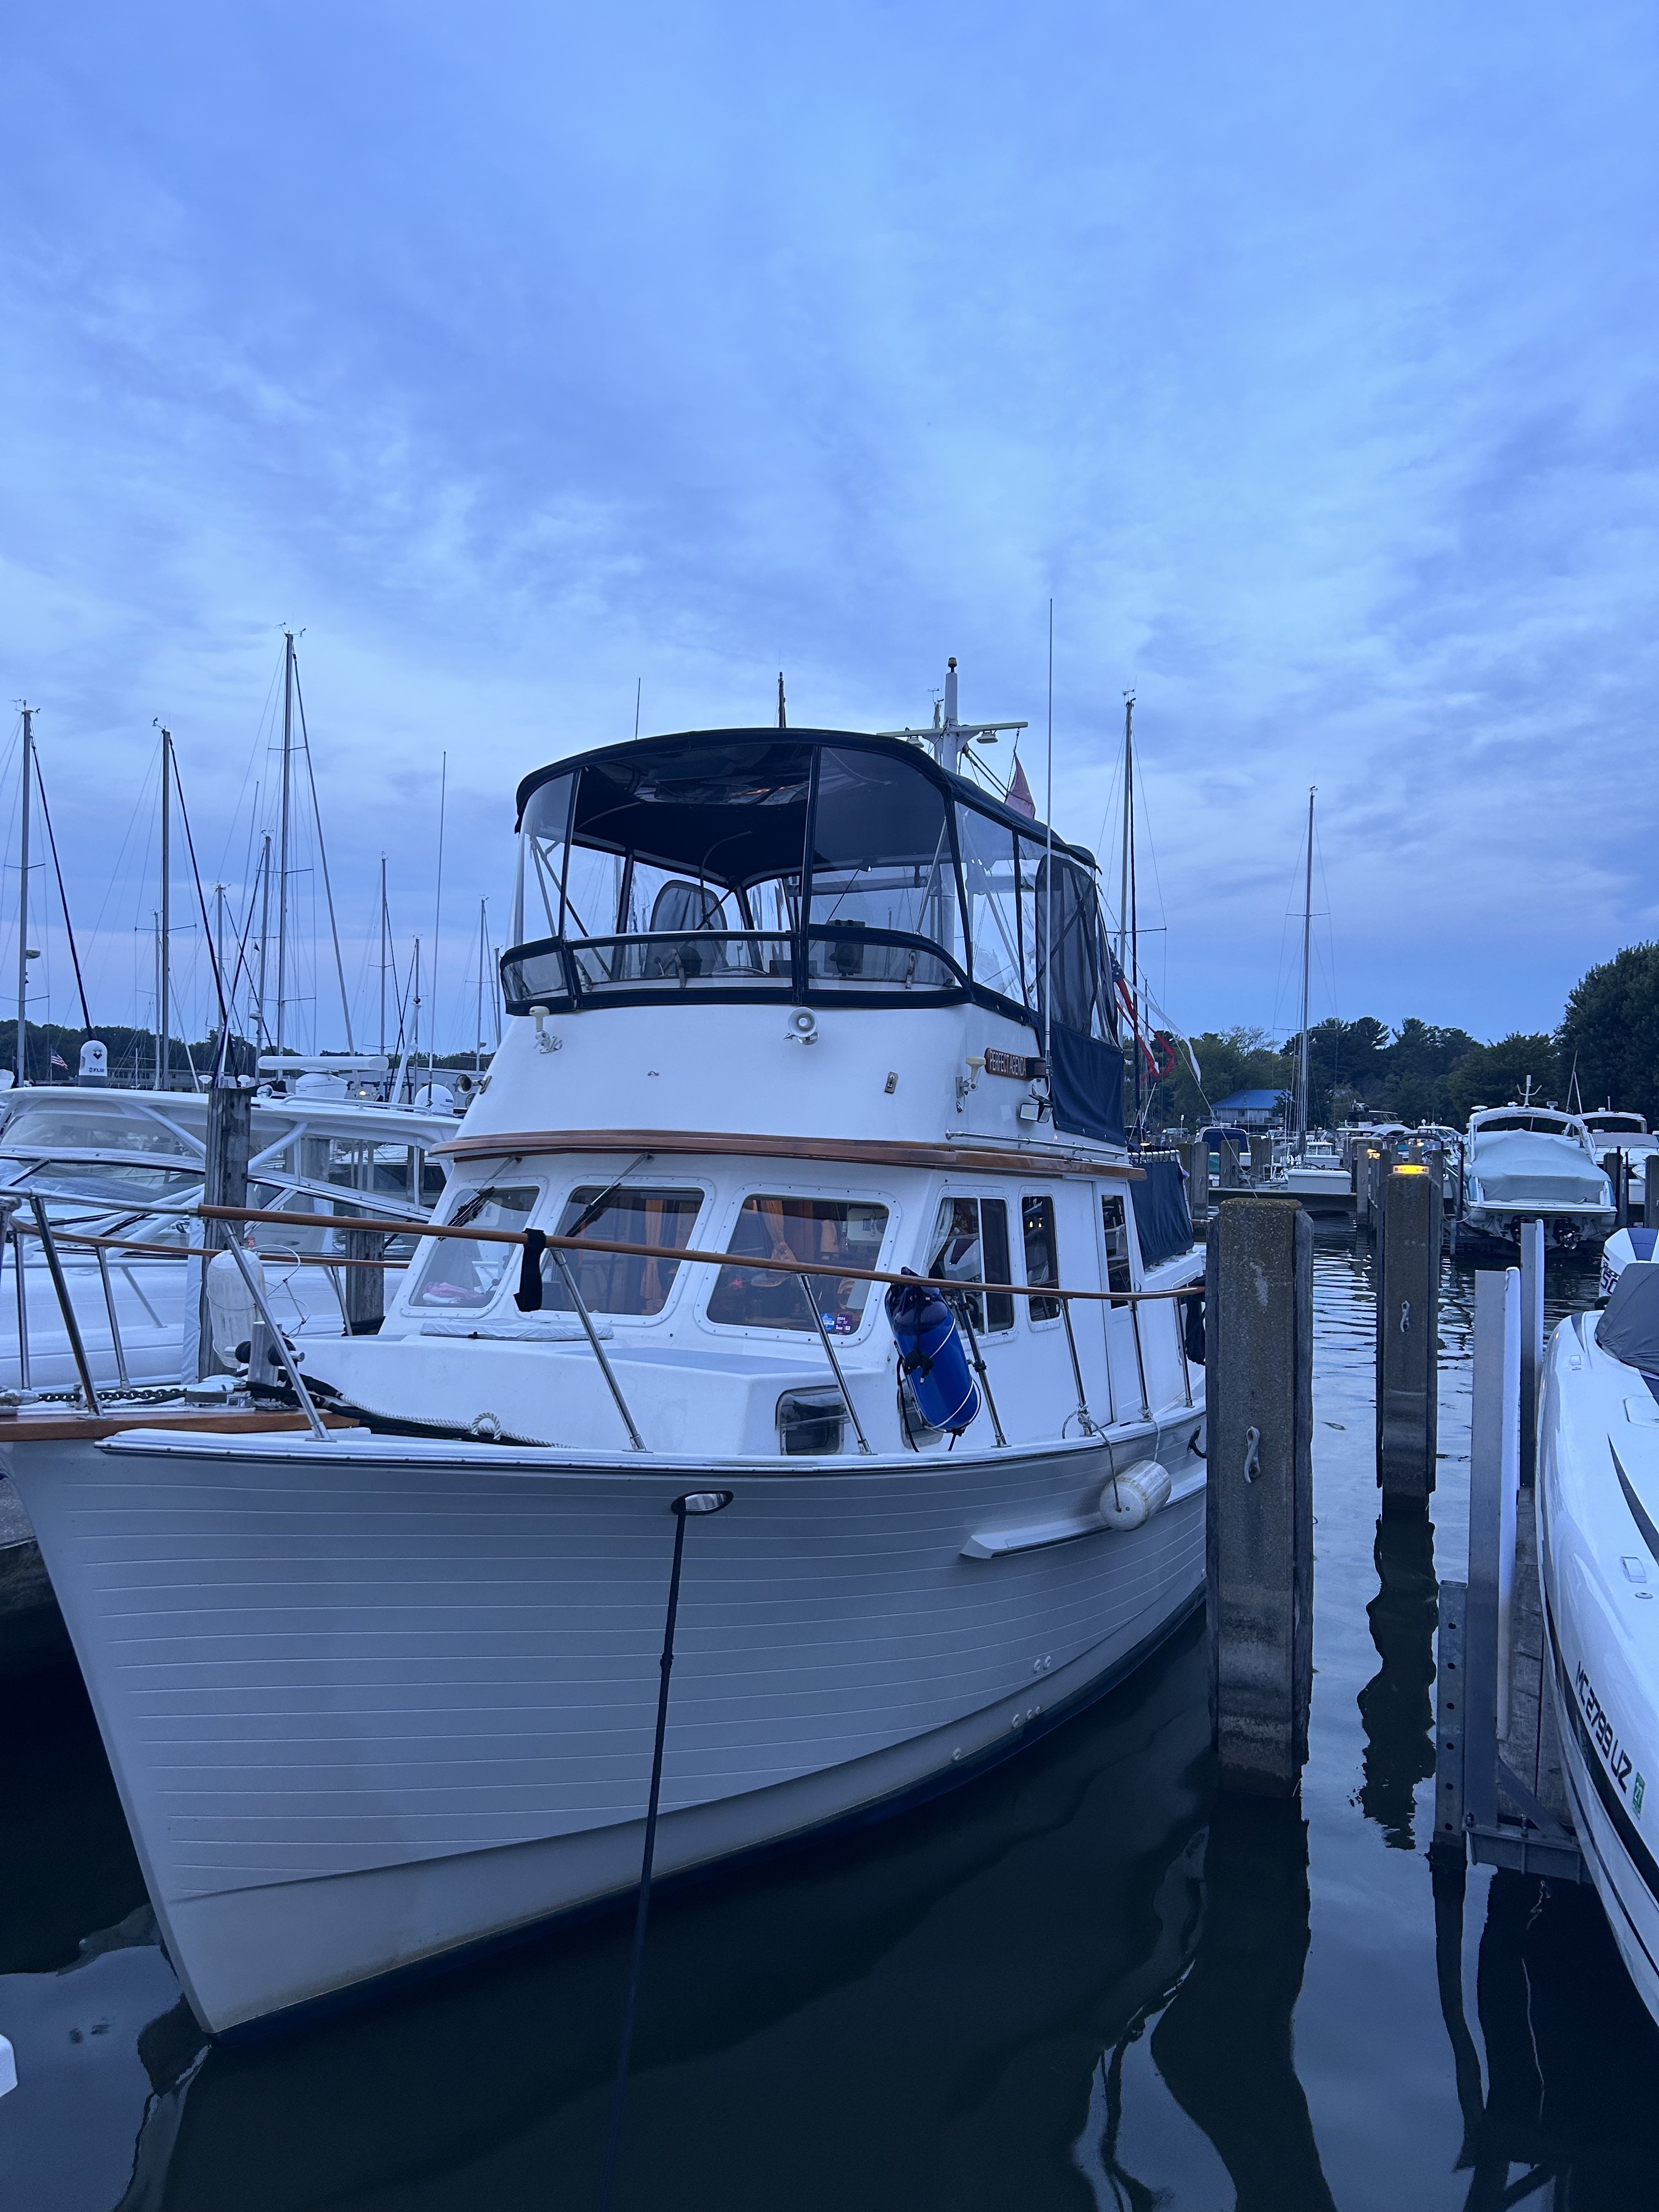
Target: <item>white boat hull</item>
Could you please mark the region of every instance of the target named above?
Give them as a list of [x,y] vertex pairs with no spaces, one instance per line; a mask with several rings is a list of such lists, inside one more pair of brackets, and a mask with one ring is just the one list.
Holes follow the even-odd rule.
[[1659,1504],[1659,1412],[1640,1374],[1611,1358],[1594,1342],[1595,1316],[1589,1313],[1562,1324],[1551,1345],[1540,1419],[1537,1510],[1546,1613],[1547,1658],[1572,1815],[1586,1865],[1632,1979],[1651,2014],[1659,2021],[1659,1559],[1642,1523]]
[[[716,1481],[737,1493],[729,1510],[690,1523],[656,1864],[669,1875],[891,1805],[986,1761],[1116,1676],[1198,1601],[1204,1577],[1203,1464],[1193,1449],[1201,1407],[1111,1439],[917,1458],[771,1462],[611,1459],[348,1435],[326,1446],[280,1437],[189,1438],[132,1432],[102,1445],[35,1443],[9,1453],[88,1684],[169,1952],[200,2021],[212,2033],[306,2005],[627,1890],[637,1880],[676,1495]],[[1093,1515],[1103,1479],[1156,1449],[1176,1480],[1170,1504],[1133,1533],[1105,1531]]]

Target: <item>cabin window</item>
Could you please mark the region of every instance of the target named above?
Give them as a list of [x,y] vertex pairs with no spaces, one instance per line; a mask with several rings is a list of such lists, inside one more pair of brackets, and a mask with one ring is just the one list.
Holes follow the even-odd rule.
[[[683,1249],[690,1243],[704,1194],[700,1188],[616,1187],[594,1184],[575,1188],[564,1205],[556,1231],[560,1236]],[[680,1264],[676,1261],[595,1252],[591,1255],[567,1251],[564,1256],[582,1301],[589,1310],[612,1316],[649,1317],[660,1312],[667,1301]],[[543,1310],[574,1310],[564,1279],[551,1255],[543,1255]]]
[[[1026,1280],[1029,1285],[1052,1285],[1058,1281],[1057,1251],[1053,1200],[1046,1195],[1028,1195],[1022,1200],[1022,1217]],[[1035,1297],[1027,1301],[1032,1322],[1052,1322],[1059,1317],[1061,1304],[1058,1299]]]
[[1124,1198],[1120,1195],[1102,1197],[1101,1200],[1108,1288],[1115,1293],[1127,1293],[1133,1287],[1131,1258]]
[[[1002,1200],[946,1195],[940,1202],[927,1273],[961,1283],[1011,1283],[1007,1207]],[[1014,1326],[1014,1298],[1006,1291],[988,1294],[963,1293],[975,1331],[988,1334],[1009,1330]]]
[[804,1261],[872,1269],[878,1257],[889,1217],[886,1206],[872,1202],[780,1195],[754,1195],[744,1200],[727,1249],[735,1263],[721,1267],[707,1309],[708,1319],[715,1325],[811,1331],[817,1327],[806,1286],[830,1334],[852,1334],[860,1325],[872,1286],[866,1281],[797,1272]]
[[[432,1241],[408,1301],[412,1306],[451,1310],[478,1311],[491,1303],[508,1270],[520,1265],[520,1245],[448,1237]],[[461,1191],[449,1222],[453,1226],[518,1231],[526,1229],[540,1194],[535,1185],[471,1188]]]

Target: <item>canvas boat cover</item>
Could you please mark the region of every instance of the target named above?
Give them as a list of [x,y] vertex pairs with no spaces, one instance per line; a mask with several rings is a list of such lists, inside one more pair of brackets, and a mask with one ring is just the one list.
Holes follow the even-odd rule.
[[1596,1344],[1613,1357],[1645,1375],[1659,1375],[1659,1264],[1638,1261],[1626,1265],[1595,1326]]

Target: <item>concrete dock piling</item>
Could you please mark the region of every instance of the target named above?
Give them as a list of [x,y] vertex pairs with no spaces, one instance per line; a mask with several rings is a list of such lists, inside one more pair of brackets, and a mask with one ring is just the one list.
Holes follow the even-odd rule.
[[1441,1232],[1439,1186],[1421,1163],[1392,1163],[1384,1159],[1381,1184],[1376,1336],[1376,1466],[1385,1512],[1425,1512],[1434,1487],[1437,1433],[1437,1368]]
[[1222,1206],[1208,1233],[1206,1283],[1207,1504],[1206,1556],[1212,1725],[1224,1786],[1267,1796],[1294,1794],[1305,1761],[1311,1680],[1312,1589],[1312,1224],[1291,1197],[1251,1194]]

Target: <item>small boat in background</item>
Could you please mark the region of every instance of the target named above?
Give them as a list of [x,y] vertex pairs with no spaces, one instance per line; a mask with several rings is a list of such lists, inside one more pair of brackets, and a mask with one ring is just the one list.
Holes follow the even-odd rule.
[[[143,1249],[128,1251],[64,1242],[58,1255],[95,1384],[112,1389],[194,1381],[198,1366],[189,1255],[205,1172],[209,1095],[198,1092],[57,1086],[0,1092],[0,1209],[16,1212],[27,1233],[37,1198],[53,1231],[124,1239]],[[338,1077],[301,1073],[287,1097],[263,1093],[252,1099],[249,1204],[263,1209],[314,1215],[364,1210],[410,1224],[410,1243],[442,1193],[447,1177],[435,1149],[457,1135],[456,1117],[352,1098]],[[9,1237],[11,1270],[25,1254],[23,1294],[0,1298],[0,1389],[50,1391],[74,1387],[77,1370],[49,1269],[33,1236]],[[339,1335],[346,1326],[339,1269],[314,1262],[341,1256],[344,1231],[261,1224],[254,1233],[273,1307],[283,1330],[297,1336]]]
[[1644,1210],[1647,1159],[1659,1148],[1659,1136],[1650,1132],[1644,1117],[1638,1114],[1605,1109],[1584,1113],[1581,1117],[1589,1133],[1598,1163],[1611,1175],[1613,1171],[1611,1164],[1615,1155],[1624,1155],[1624,1174],[1628,1210],[1632,1216]]
[[1601,1239],[1617,1224],[1612,1191],[1583,1119],[1558,1109],[1514,1102],[1503,1108],[1477,1109],[1471,1116],[1466,1141],[1464,1224],[1477,1232],[1509,1240],[1517,1239],[1523,1220],[1541,1219],[1548,1241],[1562,1250],[1575,1250],[1583,1241]]

